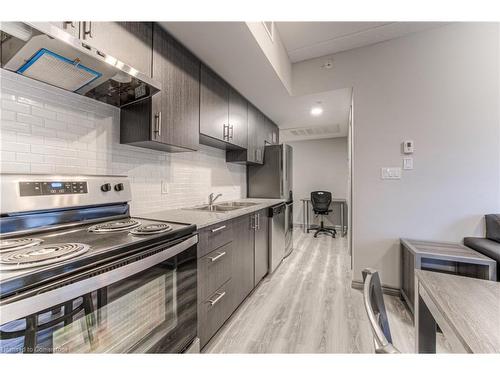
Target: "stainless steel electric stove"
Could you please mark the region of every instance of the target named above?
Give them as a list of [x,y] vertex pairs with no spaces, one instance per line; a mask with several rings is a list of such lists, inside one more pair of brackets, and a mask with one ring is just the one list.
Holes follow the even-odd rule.
[[61,176],[1,174],[0,260],[0,353],[69,352],[183,352],[196,340],[196,282],[196,246],[198,238],[195,225],[150,220],[129,216],[130,186],[128,179],[122,176]]

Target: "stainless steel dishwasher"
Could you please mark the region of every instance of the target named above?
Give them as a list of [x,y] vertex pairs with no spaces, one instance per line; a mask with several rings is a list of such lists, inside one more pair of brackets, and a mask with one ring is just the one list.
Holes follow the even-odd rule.
[[281,204],[274,206],[269,209],[269,242],[270,246],[269,253],[269,274],[273,273],[279,265],[283,259],[285,254],[285,235],[286,231],[285,222],[285,215],[286,207],[285,203],[281,203]]

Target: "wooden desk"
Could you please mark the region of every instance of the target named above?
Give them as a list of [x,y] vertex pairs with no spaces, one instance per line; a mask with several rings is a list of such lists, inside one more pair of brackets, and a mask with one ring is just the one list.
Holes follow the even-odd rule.
[[[303,210],[303,216],[304,230],[303,228],[304,233],[309,233],[309,230],[314,229],[310,227],[309,220],[310,203],[311,199],[309,198],[303,198],[299,200],[302,202]],[[332,204],[341,204],[341,212],[340,216],[341,222],[341,236],[344,237],[347,233],[347,226],[345,222],[345,210],[347,206],[347,199],[332,199]]]
[[500,353],[500,283],[496,282],[423,270],[415,270],[416,297],[415,302],[415,344],[417,353],[436,353],[436,323],[442,331],[454,352],[465,353]]
[[402,238],[400,241],[401,245],[401,295],[413,313],[415,296],[414,273],[414,269],[432,270],[488,280],[496,280],[496,261],[476,251],[458,243],[415,240]]

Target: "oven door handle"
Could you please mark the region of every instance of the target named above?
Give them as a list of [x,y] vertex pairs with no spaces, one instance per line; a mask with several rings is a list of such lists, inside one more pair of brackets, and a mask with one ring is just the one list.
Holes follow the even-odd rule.
[[80,281],[44,292],[29,297],[11,302],[4,305],[0,305],[0,325],[22,318],[65,302],[69,301],[86,294],[112,284],[118,281],[145,270],[168,259],[197,244],[198,240],[198,235],[194,235],[183,241],[157,253],[114,269]]

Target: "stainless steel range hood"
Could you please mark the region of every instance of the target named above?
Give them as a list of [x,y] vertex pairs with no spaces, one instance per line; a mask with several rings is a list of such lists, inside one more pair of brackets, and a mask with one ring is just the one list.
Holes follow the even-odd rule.
[[1,67],[40,81],[119,107],[150,97],[161,90],[161,84],[144,74],[100,50],[96,49],[49,23],[1,22],[0,26],[1,34]]

